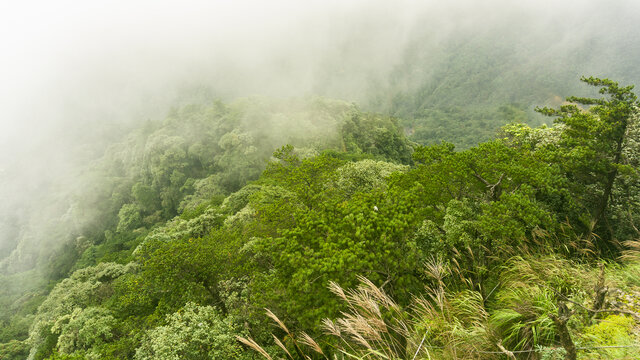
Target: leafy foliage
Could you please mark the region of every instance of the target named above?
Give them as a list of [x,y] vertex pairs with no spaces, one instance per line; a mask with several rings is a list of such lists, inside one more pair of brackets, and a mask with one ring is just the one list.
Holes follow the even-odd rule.
[[235,336],[242,334],[236,325],[228,318],[221,318],[214,308],[207,306],[199,306],[193,303],[188,303],[177,312],[167,317],[167,325],[158,327],[148,331],[141,345],[137,350],[134,358],[138,360],[153,359],[174,360],[183,359],[249,359],[249,355],[244,355],[240,345],[235,341]]
[[[519,123],[506,126],[495,139],[460,151],[448,142],[419,147],[405,138],[395,118],[362,112],[350,104],[322,99],[276,100],[257,98],[177,107],[161,122],[148,125],[108,151],[84,179],[92,185],[67,214],[78,219],[74,238],[50,264],[64,280],[52,284],[47,298],[34,287],[31,300],[15,303],[17,289],[0,301],[12,309],[33,308],[33,319],[24,311],[2,318],[2,354],[16,358],[30,347],[30,359],[116,358],[250,358],[236,337],[268,358],[275,353],[292,359],[305,358],[308,349],[317,357],[491,359],[517,350],[520,358],[555,357],[567,338],[582,346],[614,342],[613,338],[624,338],[624,344],[635,344],[635,308],[613,299],[613,286],[637,292],[636,222],[640,208],[636,101],[630,87],[620,87],[612,81],[589,78],[584,81],[601,89],[604,99],[570,98],[575,104],[542,111],[559,117],[555,126],[534,128]],[[618,311],[633,319],[607,329],[604,313]],[[262,314],[265,307],[279,327],[274,333]],[[499,110],[512,117],[524,116],[516,106]],[[619,260],[621,239],[627,249]],[[607,271],[594,270],[600,263]],[[582,352],[601,356],[605,352]]]
[[81,349],[112,337],[110,327],[114,319],[106,310],[94,307],[100,305],[113,294],[112,281],[131,271],[131,265],[127,266],[111,263],[101,263],[96,266],[78,270],[70,277],[57,284],[39,308],[30,331],[29,341],[36,359],[45,358],[49,351],[55,349],[62,352],[71,352],[76,349]]

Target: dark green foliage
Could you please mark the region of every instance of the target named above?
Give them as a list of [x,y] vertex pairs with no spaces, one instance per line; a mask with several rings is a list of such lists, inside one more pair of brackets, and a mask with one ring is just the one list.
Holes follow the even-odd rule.
[[159,197],[152,187],[139,182],[135,184],[132,188],[132,193],[133,197],[142,210],[146,212],[151,212],[159,208],[158,199]]
[[[415,244],[409,236],[417,222],[416,215],[407,205],[402,198],[392,197],[382,189],[372,190],[364,186],[361,193],[345,198],[339,190],[331,187],[330,179],[336,176],[335,170],[339,163],[324,156],[300,161],[290,158],[285,165],[273,165],[265,174],[268,180],[277,178],[280,185],[297,195],[292,199],[281,198],[272,203],[254,205],[260,222],[269,224],[275,229],[258,243],[256,252],[268,258],[267,262],[272,270],[264,277],[258,277],[256,284],[259,295],[268,306],[294,317],[302,324],[308,326],[318,323],[323,317],[337,314],[339,307],[329,294],[320,295],[330,280],[347,285],[355,285],[358,274],[365,274],[376,283],[383,284],[401,299],[406,299],[409,293],[418,286],[415,270],[419,263],[419,255]],[[298,202],[298,206],[292,206],[291,202]],[[283,200],[287,205],[277,203]]]
[[231,265],[230,260],[238,247],[236,240],[222,235],[212,235],[199,238],[186,238],[165,242],[161,240],[147,240],[137,252],[136,259],[141,265],[137,274],[129,280],[130,285],[138,289],[133,294],[135,298],[126,301],[141,304],[153,303],[161,313],[171,313],[189,301],[204,304],[214,304],[224,311],[224,305],[219,294],[218,283],[227,266]]
[[[538,110],[546,115],[558,117],[555,121],[565,127],[553,152],[553,161],[557,162],[565,173],[581,206],[588,217],[585,221],[589,231],[594,231],[600,235],[603,242],[601,246],[613,250],[613,233],[611,221],[611,204],[622,200],[613,198],[621,174],[635,174],[638,170],[628,165],[632,161],[624,156],[635,151],[624,151],[630,146],[628,140],[629,130],[638,119],[638,107],[637,98],[632,91],[633,86],[621,87],[615,82],[607,79],[589,78],[582,77],[582,81],[592,86],[598,87],[600,94],[607,96],[603,98],[570,97],[566,100],[574,104],[563,105],[558,109],[543,108]],[[579,106],[589,107],[584,109]]]
[[368,153],[380,158],[380,159],[408,164],[411,160],[411,154],[412,150],[408,142],[401,134],[399,130],[399,126],[396,119],[386,118],[375,115],[356,112],[351,114],[342,126],[342,139],[346,152],[353,153]]
[[475,108],[469,109],[462,107],[429,108],[416,113],[411,120],[404,120],[402,124],[409,139],[423,145],[431,145],[443,141],[454,142],[459,149],[466,149],[493,138],[495,134],[504,124],[512,122],[536,123],[530,111],[517,104],[499,105],[494,109]]
[[19,360],[26,359],[28,356],[30,348],[29,344],[23,341],[13,340],[8,341],[8,342],[0,344],[0,358],[8,360]]
[[28,339],[30,325],[33,319],[33,315],[36,311],[41,302],[45,299],[46,293],[42,289],[46,284],[36,271],[32,271],[5,276],[0,276],[0,305],[4,311],[0,312],[0,344],[11,343],[11,345],[6,345],[6,351],[18,351],[23,347],[28,345],[24,340]]

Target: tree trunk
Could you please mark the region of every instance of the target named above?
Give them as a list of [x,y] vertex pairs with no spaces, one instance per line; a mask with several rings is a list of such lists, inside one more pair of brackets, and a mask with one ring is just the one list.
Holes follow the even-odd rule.
[[600,274],[597,282],[594,289],[594,301],[593,312],[590,312],[590,317],[592,318],[596,315],[598,311],[602,310],[608,290],[608,287],[605,286],[605,279],[604,264],[600,264]]
[[[607,175],[606,181],[603,194],[597,206],[592,219],[594,229],[597,224],[601,222],[605,215],[612,192],[612,191],[618,172],[617,168],[614,167]],[[612,165],[619,164],[622,158],[622,150],[626,132],[627,122],[625,121],[622,126],[622,135],[616,140],[616,149]]]
[[575,345],[571,337],[567,324],[570,318],[574,312],[569,310],[565,302],[559,299],[558,304],[558,315],[552,314],[549,315],[555,325],[559,335],[561,344],[566,351],[565,360],[577,360],[577,350]]

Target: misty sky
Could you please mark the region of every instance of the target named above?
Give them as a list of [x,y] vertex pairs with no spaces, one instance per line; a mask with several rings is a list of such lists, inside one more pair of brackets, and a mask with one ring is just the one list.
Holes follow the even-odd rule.
[[[313,66],[314,50],[326,49],[330,38],[320,36],[334,26],[324,20],[328,13],[349,13],[357,3],[351,5],[328,1],[235,1],[39,1],[1,2],[0,7],[0,44],[2,51],[0,67],[0,107],[2,111],[0,138],[5,161],[10,147],[16,150],[16,137],[22,145],[54,141],[49,133],[63,131],[65,127],[107,121],[125,121],[139,110],[161,103],[180,87],[199,82],[225,82],[235,88],[244,83],[246,92],[264,92],[264,83],[278,83],[277,76],[295,66],[300,70]],[[297,59],[291,58],[292,51],[296,53]]]
[[67,161],[69,143],[91,142],[105,132],[135,121],[162,118],[175,95],[188,86],[204,85],[212,88],[216,96],[227,98],[257,94],[277,96],[299,96],[317,94],[357,101],[364,99],[373,79],[384,85],[389,73],[402,64],[408,47],[436,46],[447,42],[452,33],[482,34],[493,29],[505,29],[505,36],[522,36],[521,50],[533,45],[537,35],[555,29],[554,36],[546,38],[536,49],[550,49],[548,57],[563,46],[600,32],[605,36],[626,36],[637,45],[635,33],[628,33],[640,17],[633,1],[520,1],[500,0],[478,1],[385,1],[381,0],[263,1],[234,0],[224,1],[26,1],[0,2],[0,169],[19,168],[31,176],[42,174],[42,165],[53,171]]

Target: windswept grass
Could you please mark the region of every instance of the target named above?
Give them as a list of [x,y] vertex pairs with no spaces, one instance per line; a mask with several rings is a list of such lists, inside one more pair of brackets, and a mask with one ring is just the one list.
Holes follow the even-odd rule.
[[[281,349],[283,355],[290,359],[453,359],[481,359],[487,356],[480,351],[492,348],[488,334],[488,314],[483,307],[481,294],[470,290],[448,293],[443,279],[451,273],[449,267],[440,262],[432,261],[426,265],[427,273],[435,282],[435,286],[426,288],[427,297],[415,297],[411,308],[402,308],[382,289],[363,276],[359,277],[360,285],[354,289],[344,289],[335,282],[330,283],[329,290],[344,302],[346,309],[337,320],[325,319],[322,325],[324,332],[332,340],[326,341],[325,349],[309,335],[303,332],[295,334],[273,313],[267,309],[267,316],[271,318],[286,335],[282,340],[274,336],[274,341]],[[273,358],[253,340],[238,337],[240,341],[268,359]]]

